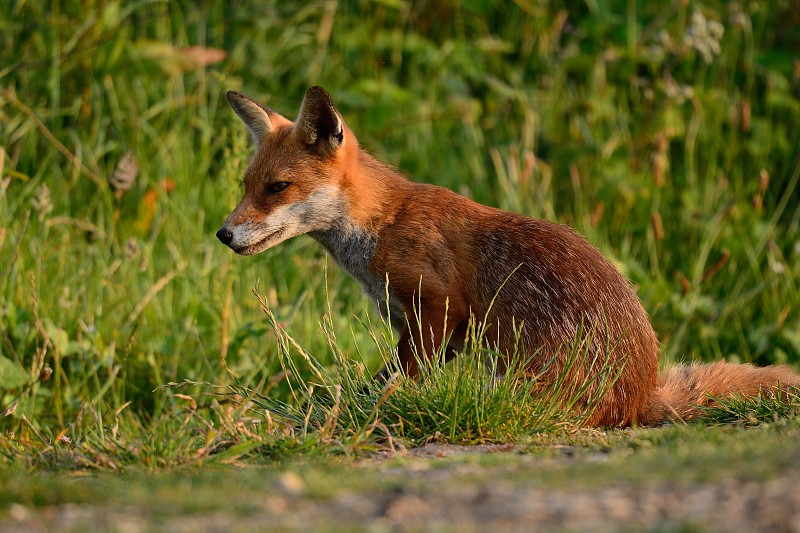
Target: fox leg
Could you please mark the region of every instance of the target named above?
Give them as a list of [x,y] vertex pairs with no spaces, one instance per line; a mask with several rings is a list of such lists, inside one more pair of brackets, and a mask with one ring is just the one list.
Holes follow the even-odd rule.
[[[442,305],[423,304],[422,323],[410,320],[403,329],[397,348],[400,368],[407,377],[416,378],[419,373],[418,363],[434,356],[448,337],[454,340],[456,345],[463,343],[463,337],[466,331],[468,315],[465,311],[466,306],[454,304],[446,299]],[[457,347],[448,342],[444,349],[444,362],[450,361],[456,354]],[[385,366],[376,374],[375,378],[384,381],[388,380],[392,370]]]
[[[419,374],[418,363],[418,359],[430,358],[432,353],[426,350],[424,356],[420,351],[417,344],[412,344],[411,335],[404,331],[398,344],[398,358],[404,374],[409,377],[414,378]],[[391,376],[393,369],[385,363],[378,372],[374,375],[373,379],[382,382],[387,382]],[[445,348],[444,359],[447,363],[457,355],[457,350],[452,345],[448,344]]]

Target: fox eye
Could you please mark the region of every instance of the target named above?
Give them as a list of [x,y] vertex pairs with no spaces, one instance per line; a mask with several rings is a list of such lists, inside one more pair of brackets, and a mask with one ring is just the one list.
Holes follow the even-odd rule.
[[270,184],[268,187],[268,191],[271,193],[277,193],[285,189],[290,184],[287,182],[277,182]]

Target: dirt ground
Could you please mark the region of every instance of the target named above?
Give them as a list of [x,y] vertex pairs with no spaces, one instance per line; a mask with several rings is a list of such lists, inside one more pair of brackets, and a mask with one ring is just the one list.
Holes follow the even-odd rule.
[[[355,466],[356,473],[380,471],[381,485],[361,490],[356,482],[320,493],[290,469],[278,474],[260,490],[248,490],[242,497],[247,506],[184,509],[173,509],[154,500],[144,504],[141,498],[128,504],[115,499],[107,503],[47,505],[34,510],[14,503],[0,517],[0,532],[99,531],[133,533],[154,531],[187,532],[304,531],[364,531],[385,532],[440,531],[572,531],[605,532],[628,531],[700,531],[731,532],[774,531],[800,532],[800,476],[796,468],[760,481],[728,479],[705,482],[587,483],[584,488],[566,480],[562,489],[548,486],[535,473],[554,460],[517,454],[514,446],[470,446],[430,445],[397,455],[371,458]],[[498,463],[458,459],[476,454],[483,458],[497,454],[520,458]],[[603,462],[602,453],[580,460]]]

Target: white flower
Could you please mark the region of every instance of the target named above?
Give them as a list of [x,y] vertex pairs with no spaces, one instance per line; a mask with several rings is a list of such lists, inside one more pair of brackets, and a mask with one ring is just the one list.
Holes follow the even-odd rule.
[[695,10],[692,14],[691,22],[684,34],[683,41],[686,46],[693,48],[703,57],[704,61],[708,64],[712,62],[714,57],[721,54],[720,40],[724,34],[724,26],[718,21],[707,19],[701,11]]

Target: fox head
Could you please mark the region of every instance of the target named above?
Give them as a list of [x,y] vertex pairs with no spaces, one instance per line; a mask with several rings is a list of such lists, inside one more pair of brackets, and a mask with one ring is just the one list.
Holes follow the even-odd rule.
[[245,191],[242,199],[216,234],[220,241],[239,254],[250,255],[257,254],[294,236],[329,229],[347,214],[348,202],[345,181],[354,156],[358,150],[357,142],[323,88],[316,86],[308,90],[303,100],[298,118],[293,122],[237,92],[229,90],[227,97],[231,106],[249,130],[255,144],[256,152],[244,176]]

